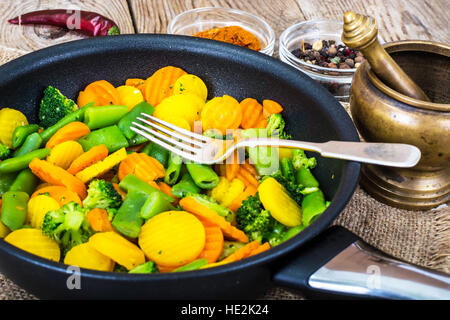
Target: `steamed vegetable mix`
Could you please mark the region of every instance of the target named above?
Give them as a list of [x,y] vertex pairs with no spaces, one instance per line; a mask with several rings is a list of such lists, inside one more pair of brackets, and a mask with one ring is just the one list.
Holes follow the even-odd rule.
[[190,162],[137,134],[130,128],[148,114],[187,130],[218,139],[240,139],[264,137],[290,138],[286,131],[286,123],[282,115],[283,107],[274,100],[249,97],[239,101],[228,95],[208,98],[208,87],[201,78],[175,66],[168,66],[155,71],[146,79],[130,78],[117,87],[106,80],[97,80],[84,87],[75,100],[50,85],[43,90],[43,97],[38,106],[38,123],[30,123],[24,114],[11,108],[0,109],[0,238],[21,249],[51,260],[103,272],[127,272],[131,274],[154,274],[170,272],[186,272],[219,266],[257,255],[293,238],[322,214],[329,204],[314,174],[316,159],[299,150],[271,147],[248,148],[242,154],[235,152],[223,164],[209,165]]

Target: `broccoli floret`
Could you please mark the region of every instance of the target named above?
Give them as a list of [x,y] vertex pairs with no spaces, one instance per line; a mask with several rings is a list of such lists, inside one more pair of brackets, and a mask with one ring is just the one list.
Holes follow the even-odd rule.
[[298,149],[294,149],[292,152],[292,162],[295,169],[295,170],[299,170],[302,166],[306,168],[311,169],[315,167],[317,163],[315,158],[314,157],[308,158],[305,153],[304,150]]
[[269,136],[278,136],[278,138],[283,139],[289,139],[292,137],[284,131],[285,125],[285,121],[282,116],[281,114],[273,114],[271,115],[270,115],[267,121],[268,123],[266,129],[268,130]]
[[59,244],[64,256],[73,246],[87,242],[89,238],[93,233],[86,216],[88,210],[83,208],[75,202],[69,202],[57,210],[47,212],[44,218],[42,228],[43,233],[53,239]]
[[130,273],[135,273],[139,274],[144,273],[159,273],[159,271],[156,265],[153,261],[148,261],[144,263],[129,271],[127,272]]
[[11,150],[5,145],[1,143],[0,144],[0,160],[4,160],[8,158],[10,156],[11,152]]
[[205,194],[192,193],[188,193],[187,196],[193,197],[196,200],[210,209],[216,212],[216,213],[224,218],[229,222],[230,222],[234,221],[235,217],[235,213],[231,210],[223,206],[218,203],[212,198]]
[[90,182],[88,189],[88,193],[87,197],[83,201],[83,207],[88,209],[97,208],[101,208],[105,209],[110,208],[117,208],[121,206],[122,202],[122,198],[120,194],[116,191],[112,183],[109,182],[102,179],[95,179]]
[[279,172],[276,173],[271,176],[284,187],[288,192],[292,199],[294,199],[297,204],[301,206],[302,200],[303,200],[304,192],[305,188],[301,185],[296,184],[295,182],[289,179],[284,176]]
[[256,240],[262,243],[268,240],[272,247],[280,242],[281,236],[286,227],[273,218],[268,210],[265,210],[259,198],[258,193],[254,196],[251,196],[242,202],[241,206],[236,213],[236,220],[238,228],[242,230],[248,237],[252,241]]
[[64,117],[78,109],[77,104],[73,100],[69,99],[62,94],[59,90],[49,85],[44,91],[44,96],[40,104],[39,114],[40,126],[47,128],[55,124]]

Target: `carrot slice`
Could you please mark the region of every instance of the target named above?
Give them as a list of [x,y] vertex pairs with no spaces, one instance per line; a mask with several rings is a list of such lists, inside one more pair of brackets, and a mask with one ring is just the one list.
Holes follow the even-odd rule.
[[78,194],[68,189],[67,187],[58,185],[50,185],[41,188],[37,190],[31,195],[30,199],[35,197],[39,195],[46,194],[48,193],[50,197],[54,199],[58,202],[60,206],[62,206],[70,202],[75,202],[82,206],[81,200]]
[[227,262],[233,262],[241,260],[249,256],[256,249],[260,246],[259,242],[255,240],[255,241],[250,242],[244,246],[239,249],[235,252],[227,257],[220,262],[222,262],[226,263]]
[[229,209],[235,212],[241,207],[243,201],[247,199],[248,197],[253,196],[257,193],[257,188],[251,185],[250,185],[245,188],[243,193],[242,193],[236,198],[233,201],[229,207]]
[[46,144],[46,148],[52,148],[58,144],[66,141],[73,140],[77,140],[82,137],[90,133],[90,130],[88,126],[82,122],[75,121],[66,125],[61,128],[50,138]]
[[159,161],[152,157],[151,157],[144,153],[137,153],[135,152],[130,154],[120,163],[118,174],[119,180],[121,180],[131,173],[135,175],[139,178],[147,182],[156,180],[165,176],[165,170],[163,165]]
[[85,198],[87,194],[86,186],[82,181],[69,173],[65,170],[48,162],[48,161],[37,159],[39,158],[35,158],[30,162],[29,167],[33,173],[42,180],[49,183],[56,185],[65,186],[70,190],[78,194],[82,200]]
[[263,100],[263,109],[264,115],[268,115],[280,113],[283,111],[283,107],[277,102],[272,100],[265,99],[267,100]]
[[261,245],[252,251],[248,257],[253,256],[257,254],[261,253],[271,248],[270,244],[267,242],[265,242],[265,243]]
[[256,99],[250,98],[246,98],[240,102],[240,104],[242,108],[242,116],[241,127],[244,129],[255,128],[255,127],[259,120],[262,116],[263,108]]
[[90,225],[94,231],[99,232],[114,231],[114,229],[109,219],[107,211],[104,209],[98,208],[94,208],[87,213],[87,218],[90,224]]
[[239,172],[240,176],[244,177],[244,179],[250,183],[252,185],[256,187],[260,186],[259,185],[259,183],[257,179],[248,171],[243,167],[241,166],[239,170]]
[[227,221],[221,216],[220,216],[214,211],[208,208],[191,197],[186,197],[181,199],[179,203],[183,209],[197,216],[202,223],[206,222],[219,227],[222,231],[225,237],[242,242],[248,242],[248,238],[244,232],[231,225],[231,223]]
[[129,78],[131,79],[126,79],[125,84],[127,86],[132,86],[136,88],[144,84],[145,80],[144,79],[136,78]]
[[142,86],[142,90],[145,100],[152,105],[156,106],[165,98],[171,95],[173,91],[173,86],[177,79],[183,75],[187,74],[184,70],[173,66],[166,66],[156,71],[152,76],[145,80],[145,82]]
[[223,234],[220,228],[215,226],[205,226],[205,245],[202,251],[196,259],[205,258],[209,264],[210,263],[216,262],[219,257],[221,253],[223,248],[224,238]]
[[85,152],[75,159],[67,170],[70,173],[74,175],[86,168],[99,161],[102,160],[108,156],[108,150],[106,146],[102,144],[103,145],[98,145],[93,147],[89,150]]
[[[120,99],[119,94],[115,87],[112,84],[105,80],[101,80],[90,83],[83,91],[80,92],[79,100],[85,100],[82,102],[89,102],[93,101],[95,106],[116,105],[120,103]],[[89,101],[81,95],[88,95],[91,101]]]
[[179,199],[173,195],[171,190],[172,188],[172,187],[164,182],[160,181],[161,182],[156,183],[159,188],[159,190],[168,195],[175,200],[171,203],[175,204],[179,202],[178,201]]

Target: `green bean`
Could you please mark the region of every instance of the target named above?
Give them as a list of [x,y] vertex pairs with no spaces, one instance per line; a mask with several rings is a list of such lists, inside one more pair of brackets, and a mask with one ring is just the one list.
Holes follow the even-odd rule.
[[186,196],[189,193],[195,194],[200,192],[201,188],[197,186],[191,176],[188,172],[187,172],[182,175],[182,176],[179,182],[172,187],[171,191],[174,196],[178,198],[182,198]]
[[0,173],[6,173],[19,171],[24,169],[28,167],[29,163],[35,158],[43,159],[47,157],[52,149],[46,148],[42,148],[44,149],[39,149],[23,155],[5,160],[0,163]]
[[303,198],[301,206],[302,208],[302,216],[303,224],[305,227],[311,224],[315,218],[316,218],[327,208],[325,201],[323,192],[320,189],[307,195]]
[[39,182],[39,179],[33,174],[29,168],[26,168],[19,173],[16,178],[12,185],[10,187],[9,191],[20,191],[25,192],[29,195],[31,196]]
[[113,125],[118,123],[123,116],[128,113],[128,107],[120,105],[108,105],[106,106],[95,106],[85,107],[84,122],[89,128],[91,130],[97,129]]
[[176,154],[170,153],[168,160],[168,163],[167,168],[165,172],[164,182],[170,185],[172,185],[176,183],[177,182],[180,175],[182,164],[182,158]]
[[14,182],[17,176],[17,173],[15,172],[11,172],[9,173],[4,173],[0,174],[0,196],[2,195],[9,190],[11,186]]
[[160,193],[155,192],[150,194],[142,207],[140,211],[140,216],[145,219],[149,219],[158,214],[165,211],[175,210],[175,207]]
[[287,241],[288,240],[296,235],[300,232],[306,227],[302,225],[300,225],[298,226],[292,227],[287,230],[282,236],[281,238],[281,242]]
[[128,192],[126,197],[120,208],[118,210],[113,219],[112,224],[115,229],[124,235],[131,238],[137,238],[139,234],[141,227],[145,220],[140,216],[140,212],[142,207],[148,198],[147,194],[140,192],[136,192]]
[[136,136],[130,139],[127,139],[129,144],[129,146],[133,146],[142,144],[143,143],[148,142],[148,139],[140,135],[136,135]]
[[36,150],[40,148],[43,142],[43,140],[41,137],[39,133],[35,132],[35,133],[30,134],[20,148],[14,152],[13,156],[16,157],[27,154],[28,153],[32,151]]
[[315,187],[319,187],[319,183],[312,173],[311,173],[310,169],[303,166],[302,165],[296,173],[296,180],[297,184],[301,184],[303,187],[308,188]]
[[150,147],[145,149],[145,154],[146,153],[150,156],[156,159],[166,168],[168,164],[168,161],[170,153],[168,150],[163,147],[162,147],[157,144],[153,143],[149,143]]
[[207,260],[204,258],[200,258],[202,259],[197,259],[193,261],[174,270],[172,271],[175,272],[180,272],[197,270],[204,266],[208,264]]
[[295,170],[293,166],[292,161],[288,158],[284,158],[280,160],[281,166],[281,171],[283,176],[290,181],[294,182],[295,180]]
[[105,145],[110,153],[114,152],[122,148],[129,146],[128,141],[116,125],[110,126],[92,131],[87,135],[79,139],[78,141],[82,146],[84,151],[88,151],[93,147],[101,144]]
[[12,231],[16,230],[22,227],[25,221],[27,212],[27,204],[29,199],[29,195],[25,192],[19,191],[9,191],[4,193],[2,199],[2,204],[0,221]]
[[60,129],[69,123],[76,121],[83,121],[84,119],[84,114],[86,110],[89,106],[93,105],[93,103],[89,103],[89,104],[67,115],[56,123],[53,126],[49,127],[40,133],[42,140],[43,138],[43,143],[45,143]]
[[135,122],[137,117],[142,117],[140,113],[145,113],[151,115],[154,111],[154,107],[147,102],[143,101],[137,105],[120,119],[117,125],[127,139],[132,139],[137,133],[131,130],[132,122]]
[[119,184],[119,187],[127,192],[127,193],[132,192],[141,192],[150,195],[156,192],[161,194],[163,198],[167,199],[169,202],[173,201],[173,198],[159,190],[151,186],[151,185],[132,174],[128,174]]
[[186,163],[186,167],[196,185],[203,189],[211,189],[215,187],[219,182],[219,177],[210,166],[202,164],[190,163]]
[[36,124],[30,124],[28,125],[27,125],[16,127],[13,133],[12,140],[12,149],[16,149],[22,145],[27,137],[31,134],[39,131],[39,126]]

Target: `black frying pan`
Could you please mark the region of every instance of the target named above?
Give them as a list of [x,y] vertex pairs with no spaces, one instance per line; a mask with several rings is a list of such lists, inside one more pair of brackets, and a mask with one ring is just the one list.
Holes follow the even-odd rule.
[[[127,77],[146,78],[159,68],[168,65],[174,65],[200,77],[207,83],[210,97],[228,94],[239,100],[248,97],[274,99],[283,105],[287,128],[293,139],[323,142],[330,140],[358,141],[358,135],[349,116],[333,96],[311,79],[295,69],[271,57],[232,45],[208,40],[189,37],[162,35],[124,35],[76,41],[36,51],[0,67],[0,106],[16,108],[25,113],[30,122],[36,122],[38,104],[45,86],[53,85],[72,98],[91,81],[105,79],[116,85],[122,84]],[[356,236],[342,228],[328,228],[350,199],[357,185],[360,167],[358,163],[318,157],[318,164],[314,171],[327,198],[333,201],[326,211],[305,230],[290,240],[260,255],[220,267],[191,272],[144,275],[100,272],[82,269],[79,283],[72,281],[76,275],[67,266],[39,258],[0,241],[0,271],[23,288],[40,298],[73,298],[187,299],[255,298],[271,285],[281,285],[300,290],[306,294],[334,291],[344,295],[354,294],[355,284],[365,296],[385,296],[385,288],[377,289],[377,273],[367,273],[366,262],[362,262],[354,252],[364,252]],[[362,278],[353,283],[336,286],[341,265],[332,267],[344,256],[351,254],[344,261],[354,261]],[[401,290],[388,297],[404,297]],[[374,259],[371,263],[369,255],[369,264],[380,265]],[[336,273],[328,280],[330,270]],[[370,282],[371,276],[375,277],[371,289]]]

